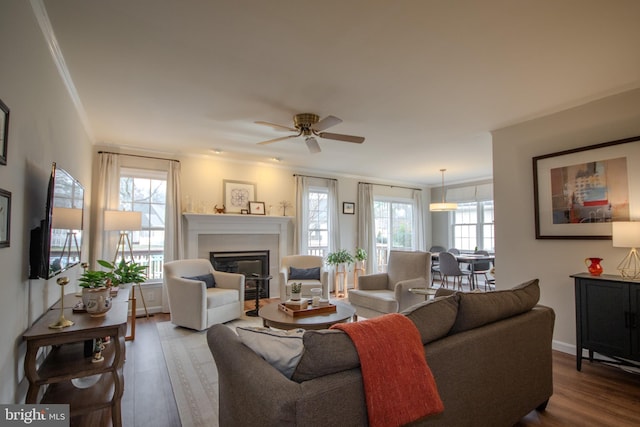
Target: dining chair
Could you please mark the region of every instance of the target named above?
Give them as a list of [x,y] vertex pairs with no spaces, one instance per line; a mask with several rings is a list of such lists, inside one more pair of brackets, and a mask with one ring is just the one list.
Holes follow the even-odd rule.
[[[431,284],[433,287],[435,273],[439,275],[440,281],[442,281],[442,275],[439,268],[439,262],[436,257],[436,259],[432,258],[431,271]],[[429,251],[432,254],[439,254],[440,252],[444,252],[447,250],[443,246],[439,246],[435,245],[430,248]]]
[[[491,288],[489,278],[487,274],[491,268],[491,261],[480,261],[473,263],[469,264],[469,268],[472,273],[474,277],[473,281],[478,288],[478,281],[477,276],[483,275],[485,280],[484,287],[485,291]],[[489,255],[488,251],[480,250],[476,250],[473,254],[480,255]]]
[[453,286],[458,285],[458,289],[462,290],[462,280],[465,276],[471,288],[471,271],[461,269],[455,256],[451,253],[449,251],[440,253],[439,258],[440,272],[443,277],[443,285],[448,288],[448,277],[453,277],[454,281]]

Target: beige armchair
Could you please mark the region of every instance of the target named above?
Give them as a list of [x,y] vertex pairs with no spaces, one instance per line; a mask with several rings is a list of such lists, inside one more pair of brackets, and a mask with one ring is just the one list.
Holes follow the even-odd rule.
[[356,310],[356,316],[371,318],[385,314],[399,312],[413,305],[424,302],[424,296],[412,294],[408,289],[420,287],[425,288],[430,286],[431,260],[431,254],[427,252],[390,251],[388,262],[387,273],[383,273],[360,276],[358,289],[350,290],[348,296],[349,301]]
[[[297,282],[302,283],[302,297],[311,297],[310,289],[321,287],[323,298],[328,298],[329,293],[328,282],[328,271],[325,270],[323,257],[310,255],[291,255],[282,257],[281,268],[279,274],[279,279],[280,297],[283,302],[290,297],[291,282]],[[306,278],[300,279],[295,276],[291,276],[292,269],[305,270],[312,268],[319,268],[319,276],[312,278]]]
[[[244,309],[244,294],[245,276],[241,274],[222,272],[216,271],[209,260],[203,259],[187,259],[164,263],[164,281],[167,288],[172,323],[181,326],[197,330],[203,330],[217,323],[223,323],[241,317]],[[189,277],[206,276],[211,273],[215,280],[215,287],[207,288],[206,280],[186,279]]]

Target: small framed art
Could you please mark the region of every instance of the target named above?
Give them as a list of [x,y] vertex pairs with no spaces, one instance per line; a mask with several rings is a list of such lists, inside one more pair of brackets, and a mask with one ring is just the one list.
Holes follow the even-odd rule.
[[8,136],[9,118],[10,109],[0,100],[0,164],[5,165],[7,164]]
[[265,202],[251,201],[249,203],[249,213],[252,215],[265,215]]
[[0,248],[10,246],[10,234],[11,212],[11,192],[1,189],[0,190]]
[[226,208],[226,213],[241,213],[242,209],[247,209],[249,202],[255,200],[256,196],[256,184],[251,182],[227,180],[223,180],[223,190],[224,204]]
[[355,214],[355,203],[353,202],[343,202],[343,214],[351,214],[351,215]]

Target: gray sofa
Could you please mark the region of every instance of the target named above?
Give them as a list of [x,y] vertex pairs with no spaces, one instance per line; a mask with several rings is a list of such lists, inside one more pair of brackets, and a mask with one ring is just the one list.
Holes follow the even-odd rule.
[[[535,408],[543,411],[552,393],[552,355],[551,344],[555,315],[552,309],[537,305],[539,294],[538,280],[533,280],[510,290],[481,293],[455,293],[442,289],[434,300],[411,307],[403,312],[414,322],[420,332],[428,364],[435,378],[445,409],[441,414],[419,420],[411,425],[440,426],[511,426]],[[346,334],[336,330],[306,331],[303,337],[304,351],[291,379],[287,378],[252,350],[245,346],[231,329],[223,325],[213,325],[206,336],[219,373],[220,426],[367,426],[367,412],[357,351]]]

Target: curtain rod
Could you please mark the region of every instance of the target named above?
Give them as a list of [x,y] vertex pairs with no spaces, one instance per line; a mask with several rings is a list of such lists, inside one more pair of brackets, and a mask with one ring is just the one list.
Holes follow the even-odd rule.
[[422,189],[402,186],[391,185],[383,184],[372,183],[366,182],[360,182],[357,184],[364,184],[380,186],[384,186],[392,188],[399,188],[411,190],[422,191]]
[[158,157],[130,154],[120,153],[105,151],[98,151],[98,154],[115,154],[119,155],[126,156],[134,157],[151,159],[158,160],[171,161],[180,163],[180,161],[175,159],[162,158]]
[[330,178],[314,176],[299,174],[293,174],[294,177],[297,176],[312,178],[323,179],[332,180],[336,181],[338,180],[334,178]]

